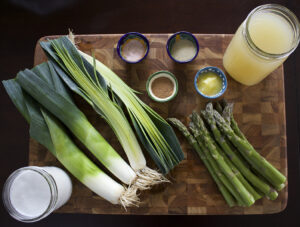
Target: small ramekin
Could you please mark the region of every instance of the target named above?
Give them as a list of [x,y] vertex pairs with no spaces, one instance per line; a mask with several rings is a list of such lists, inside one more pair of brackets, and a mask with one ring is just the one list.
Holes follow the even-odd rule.
[[[168,40],[166,46],[167,52],[170,58],[174,61],[178,63],[187,63],[192,61],[197,57],[199,50],[199,44],[196,38],[192,33],[184,31],[179,31],[181,32],[174,33]],[[195,46],[196,50],[196,53],[194,57],[189,60],[185,61],[181,61],[177,60],[172,56],[171,51],[173,44],[179,39],[187,39],[193,42]]]
[[[178,83],[177,79],[171,72],[162,70],[164,71],[159,71],[149,76],[149,77],[146,84],[146,89],[149,97],[153,100],[157,102],[165,102],[170,101],[173,99],[174,99],[178,92]],[[172,81],[174,86],[174,90],[171,96],[164,98],[160,98],[154,95],[151,89],[152,83],[155,79],[159,78],[162,77],[166,77]],[[159,75],[163,73],[168,75],[169,76]]]
[[[194,84],[195,88],[198,93],[199,94],[205,98],[210,99],[214,99],[219,97],[223,95],[225,92],[227,88],[227,80],[226,76],[222,70],[216,67],[209,66],[211,67],[206,67],[201,69],[197,72],[194,80]],[[223,83],[222,88],[220,92],[213,96],[208,96],[204,94],[198,89],[197,82],[198,78],[208,72],[212,72],[219,76],[222,80]]]
[[[123,35],[118,42],[117,47],[117,52],[120,58],[124,61],[131,64],[138,63],[145,59],[148,54],[149,50],[149,42],[147,38],[143,35],[141,33],[135,32],[130,32]],[[146,45],[146,50],[145,54],[142,58],[137,61],[129,61],[127,60],[123,57],[121,52],[122,46],[126,40],[134,38],[138,38],[144,41],[145,47]]]

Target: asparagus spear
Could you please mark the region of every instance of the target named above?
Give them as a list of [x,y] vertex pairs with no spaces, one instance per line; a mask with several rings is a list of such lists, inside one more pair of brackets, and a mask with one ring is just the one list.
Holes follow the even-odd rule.
[[[223,111],[223,106],[225,110],[225,108],[228,104],[228,102],[224,99],[223,99],[215,103],[215,109],[219,112],[228,123],[231,124],[231,119],[233,119],[231,127],[235,132],[236,134],[242,138],[245,138],[244,134],[241,132],[233,116],[232,112],[231,110],[232,117],[231,115],[230,121],[228,118],[225,112],[227,112],[228,111]],[[232,144],[229,139],[225,136],[224,138],[231,149],[239,158],[244,164],[246,166],[249,168],[250,167],[248,161],[239,153],[238,153],[236,149]],[[221,128],[219,129],[222,134],[225,134]],[[227,110],[229,110],[228,108]],[[233,109],[233,106],[232,107]]]
[[218,112],[214,110],[213,112],[217,125],[225,132],[227,137],[238,149],[245,158],[249,161],[253,168],[254,168],[258,171],[277,189],[282,189],[286,180],[286,177],[282,174],[273,166],[256,151],[248,141],[241,138],[235,134],[235,133],[230,126]]
[[233,103],[229,103],[224,99],[220,101],[223,104],[219,104],[223,107],[223,111],[221,112],[217,111],[221,114],[222,114],[223,118],[229,123],[236,135],[245,140],[247,140],[245,136],[239,128],[237,123],[234,118],[233,113],[233,108],[234,104]]
[[[235,155],[236,156],[238,157],[245,167],[246,166],[249,170],[250,166],[250,165],[248,161],[239,153],[237,149],[226,136],[226,133],[220,128],[218,128],[218,129],[222,136],[222,139],[224,139],[231,150]],[[206,117],[204,116],[203,116],[204,118]]]
[[237,149],[230,141],[226,136],[225,133],[218,128],[223,137],[228,145],[232,151],[242,162],[248,169],[251,167],[247,160],[239,153]]
[[227,189],[223,184],[215,171],[208,161],[206,156],[202,149],[200,149],[199,145],[195,139],[190,133],[186,127],[182,122],[175,118],[169,118],[168,121],[182,133],[186,138],[191,146],[192,146],[199,156],[208,170],[213,179],[228,205],[231,207],[235,206],[235,200]]
[[246,206],[251,206],[255,201],[253,197],[232,171],[230,167],[228,166],[223,157],[219,154],[218,150],[215,145],[206,128],[203,121],[199,115],[194,111],[192,115],[192,120],[196,126],[197,127],[202,131],[203,137],[205,144],[218,164],[223,173],[224,173],[239,193],[243,200]]
[[[216,140],[230,159],[236,166],[251,184],[257,188],[262,192],[269,198],[272,200],[276,199],[278,195],[278,193],[265,182],[259,178],[254,174],[251,171],[236,154],[237,153],[233,152],[230,146],[225,139],[224,139],[216,125],[216,122],[213,116],[213,111],[212,104],[208,103],[206,107],[206,111],[204,111],[204,116],[208,123],[211,129]],[[248,191],[255,197],[253,198],[257,197],[256,192],[255,193],[250,189],[247,187]]]

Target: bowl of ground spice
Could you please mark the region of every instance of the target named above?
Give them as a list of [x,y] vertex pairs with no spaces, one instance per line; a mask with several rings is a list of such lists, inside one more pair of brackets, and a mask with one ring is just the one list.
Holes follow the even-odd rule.
[[145,36],[137,32],[130,32],[123,35],[118,42],[117,47],[117,52],[121,59],[128,63],[137,63],[143,60],[147,55],[149,51],[149,42]]
[[157,102],[166,102],[171,100],[177,95],[178,89],[178,82],[176,78],[171,72],[167,71],[158,71],[150,76],[147,81],[146,86],[147,92],[150,98]]

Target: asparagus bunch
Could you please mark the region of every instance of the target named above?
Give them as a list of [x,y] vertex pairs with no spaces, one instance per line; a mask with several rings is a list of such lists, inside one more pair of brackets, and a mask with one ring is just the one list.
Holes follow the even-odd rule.
[[225,179],[219,176],[223,175],[211,165],[211,157],[207,157],[207,155],[204,151],[203,146],[202,144],[198,144],[194,137],[191,134],[186,127],[182,122],[175,118],[171,118],[167,120],[182,133],[186,138],[191,146],[192,146],[199,156],[208,170],[213,179],[228,205],[232,207],[236,204],[234,199],[222,182],[221,179]]
[[[233,118],[232,111],[230,115],[230,120],[225,121],[225,119],[221,116],[219,112],[213,109],[214,120],[215,119],[218,126],[239,151],[246,160],[250,163],[251,167],[257,171],[274,187],[278,190],[285,188],[286,177],[282,174],[272,165],[255,150],[239,129]],[[225,106],[224,110],[224,114],[228,114],[226,108]],[[233,131],[232,124],[235,129]],[[240,136],[236,135],[240,133]]]
[[212,167],[217,174],[220,180],[228,190],[233,196],[237,202],[238,205],[243,206],[244,206],[244,204],[243,200],[236,189],[230,182],[228,178],[224,175],[216,161],[212,155],[206,147],[202,141],[200,131],[195,126],[193,122],[191,122],[189,127],[198,143],[206,155],[207,158]]
[[[278,193],[265,182],[258,177],[254,174],[251,171],[248,166],[245,165],[245,164],[237,154],[235,150],[235,153],[230,146],[228,141],[224,138],[220,131],[217,127],[215,119],[213,113],[213,108],[212,103],[208,103],[206,107],[206,111],[203,111],[202,113],[210,127],[211,130],[216,140],[226,154],[234,164],[242,173],[248,181],[269,198],[273,200],[277,198],[278,194]],[[255,191],[250,190],[252,191],[251,192],[254,196],[256,195]]]
[[237,198],[236,197],[237,201],[241,203],[241,205],[250,206],[255,202],[253,195],[249,193],[249,192],[246,188],[241,182],[233,171],[231,167],[232,167],[232,165],[227,163],[223,155],[221,155],[220,149],[219,147],[214,141],[210,135],[201,117],[194,111],[192,114],[191,119],[198,129],[201,137],[197,136],[205,145],[209,151],[210,153],[217,163],[221,170],[230,182],[234,187],[238,193],[238,195],[241,199]]
[[216,103],[214,109],[212,103],[208,103],[205,110],[201,111],[201,117],[197,112],[193,112],[190,118],[189,130],[179,120],[174,118],[168,119],[170,123],[178,129],[187,139],[190,144],[198,154],[211,175],[216,184],[228,205],[231,207],[235,205],[246,206],[250,206],[264,195],[271,200],[277,199],[279,193],[274,189],[281,190],[285,185],[286,177],[283,175],[256,151],[249,142],[239,128],[233,116],[233,104],[229,104],[225,100]]

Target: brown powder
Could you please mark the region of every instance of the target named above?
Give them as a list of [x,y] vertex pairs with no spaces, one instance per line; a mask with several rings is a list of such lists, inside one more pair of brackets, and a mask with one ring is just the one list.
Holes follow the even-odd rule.
[[172,95],[174,90],[174,86],[172,81],[168,78],[164,77],[159,77],[152,82],[151,89],[154,95],[159,98],[166,98]]

